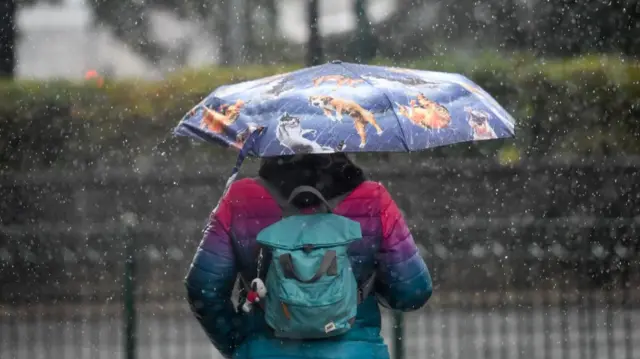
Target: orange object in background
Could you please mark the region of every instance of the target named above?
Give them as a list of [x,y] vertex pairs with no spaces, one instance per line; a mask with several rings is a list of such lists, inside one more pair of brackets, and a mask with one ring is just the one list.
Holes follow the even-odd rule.
[[89,70],[85,73],[84,77],[86,81],[90,81],[91,80],[95,81],[98,87],[102,87],[104,84],[104,78],[95,70]]

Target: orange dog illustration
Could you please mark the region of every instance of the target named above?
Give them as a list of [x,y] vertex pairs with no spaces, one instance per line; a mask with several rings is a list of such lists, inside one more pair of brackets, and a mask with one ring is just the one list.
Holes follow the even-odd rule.
[[245,103],[241,100],[237,100],[236,104],[230,105],[225,104],[219,107],[219,111],[216,111],[207,107],[206,105],[202,104],[204,111],[201,123],[201,128],[206,128],[215,133],[221,133],[230,125],[236,121]]
[[[365,129],[367,124],[372,125],[376,130],[378,135],[382,134],[382,130],[376,121],[374,116],[371,112],[366,110],[354,101],[347,100],[324,95],[309,96],[309,102],[311,105],[322,109],[325,115],[333,121],[341,121],[343,117],[343,114],[349,115],[354,121],[354,125],[361,139],[360,148],[363,148],[366,144],[366,133]],[[334,118],[332,111],[336,113]]]
[[449,126],[451,119],[449,111],[443,106],[427,98],[423,94],[419,94],[416,100],[411,100],[408,107],[397,103],[399,109],[399,113],[403,116],[407,118],[415,124],[424,128],[435,129],[441,129]]
[[365,82],[361,79],[356,79],[348,77],[341,75],[326,75],[328,76],[323,76],[313,79],[314,87],[318,87],[321,83],[334,81],[337,82],[337,88],[345,84],[350,86],[354,88],[356,84]]

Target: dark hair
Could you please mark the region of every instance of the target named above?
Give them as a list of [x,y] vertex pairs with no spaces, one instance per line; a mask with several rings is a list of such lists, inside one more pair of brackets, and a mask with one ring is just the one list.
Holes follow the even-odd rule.
[[[309,154],[290,156],[282,156],[263,158],[259,171],[259,175],[273,186],[279,189],[283,197],[287,198],[296,187],[303,185],[311,186],[317,189],[328,200],[346,193],[354,189],[366,180],[362,170],[358,167],[343,153],[334,153],[330,154]],[[292,203],[296,206],[302,208],[319,204],[319,200],[315,196],[308,194],[300,194]]]

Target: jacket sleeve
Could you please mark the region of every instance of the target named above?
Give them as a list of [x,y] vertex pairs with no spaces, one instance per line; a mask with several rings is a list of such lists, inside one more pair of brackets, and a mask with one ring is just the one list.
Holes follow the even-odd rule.
[[234,351],[244,337],[244,333],[240,330],[245,327],[243,323],[243,316],[235,311],[231,299],[231,295],[237,274],[236,263],[229,233],[232,215],[229,202],[224,196],[210,217],[209,223],[205,229],[203,238],[197,250],[185,280],[188,301],[192,311],[215,347],[226,358],[231,357]]
[[377,254],[377,265],[376,290],[379,301],[385,307],[396,310],[409,311],[418,309],[424,305],[432,295],[432,280],[425,263],[421,256],[402,214],[386,189],[381,186],[380,195],[382,238],[380,248]]

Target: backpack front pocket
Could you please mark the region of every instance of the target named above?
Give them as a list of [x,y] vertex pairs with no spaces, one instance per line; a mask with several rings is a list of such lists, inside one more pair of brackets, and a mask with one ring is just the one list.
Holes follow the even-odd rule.
[[281,279],[269,293],[267,300],[266,321],[274,330],[276,336],[290,338],[320,338],[342,334],[351,328],[351,319],[356,316],[357,303],[354,303],[355,297],[349,293],[350,287],[355,287],[355,279],[353,285],[348,281],[353,278],[348,276],[350,268],[345,268],[335,276],[326,276],[313,283],[303,283],[293,279]]
[[301,305],[313,307],[319,307],[333,304],[343,299],[346,295],[344,285],[344,281],[340,277],[341,274],[332,278],[328,276],[321,279],[314,283],[301,283],[294,279],[285,279],[280,282],[277,289],[278,299],[285,303],[293,305]]

